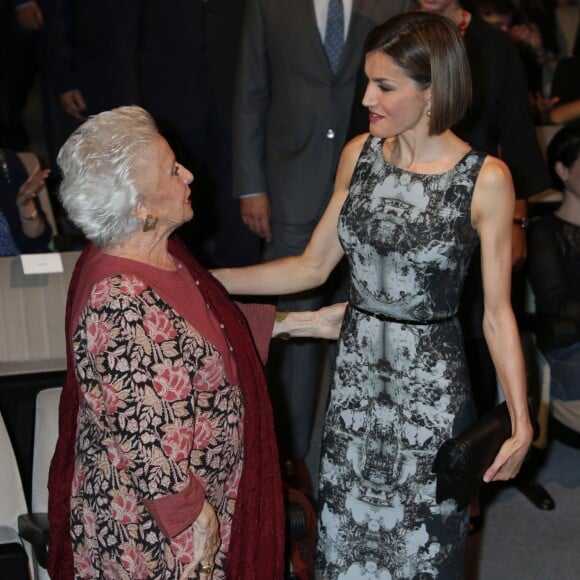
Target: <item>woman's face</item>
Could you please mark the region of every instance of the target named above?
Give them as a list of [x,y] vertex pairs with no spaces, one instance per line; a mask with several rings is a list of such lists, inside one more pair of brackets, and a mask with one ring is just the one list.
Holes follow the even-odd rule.
[[579,156],[571,166],[567,167],[559,162],[556,165],[556,170],[561,179],[564,184],[567,194],[571,194],[580,199],[580,158]]
[[418,2],[420,9],[426,12],[435,13],[445,16],[449,16],[453,12],[460,8],[460,3],[456,0],[418,0]]
[[383,138],[395,136],[423,124],[428,129],[429,120],[427,113],[431,93],[430,89],[420,89],[414,80],[410,79],[400,67],[395,64],[393,60],[382,52],[372,52],[367,55],[365,61],[365,73],[368,79],[368,83],[362,103],[369,109],[369,129],[372,135]]
[[193,180],[193,174],[176,161],[174,153],[165,139],[160,135],[152,151],[151,162],[146,170],[145,181],[144,203],[148,212],[157,215],[160,224],[177,227],[192,219],[193,213],[190,197],[191,193],[189,185]]

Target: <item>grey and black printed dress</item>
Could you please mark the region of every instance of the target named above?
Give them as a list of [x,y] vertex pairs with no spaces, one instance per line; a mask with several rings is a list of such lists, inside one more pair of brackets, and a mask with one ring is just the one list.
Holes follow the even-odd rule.
[[438,505],[435,500],[435,480],[431,470],[436,451],[444,440],[462,430],[475,418],[459,323],[455,316],[466,270],[479,238],[472,225],[470,211],[473,189],[485,155],[471,150],[448,172],[432,175],[418,174],[396,168],[383,158],[383,140],[370,136],[363,148],[338,225],[339,235],[351,267],[350,303],[343,326],[326,417],[320,480],[320,522],[317,572],[330,579],[445,579],[463,577],[467,511],[457,513],[451,500]]

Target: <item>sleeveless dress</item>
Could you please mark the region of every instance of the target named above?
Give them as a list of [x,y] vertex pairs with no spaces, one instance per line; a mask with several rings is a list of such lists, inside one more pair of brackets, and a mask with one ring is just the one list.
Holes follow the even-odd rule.
[[320,477],[318,571],[329,579],[401,579],[462,578],[468,510],[458,513],[452,500],[437,505],[432,465],[437,450],[444,440],[466,428],[475,418],[459,323],[456,318],[461,289],[478,236],[472,226],[470,212],[473,189],[485,155],[472,149],[448,172],[433,175],[412,173],[391,165],[383,156],[383,140],[370,136],[363,147],[337,227],[351,270],[350,304],[343,323],[326,417]]

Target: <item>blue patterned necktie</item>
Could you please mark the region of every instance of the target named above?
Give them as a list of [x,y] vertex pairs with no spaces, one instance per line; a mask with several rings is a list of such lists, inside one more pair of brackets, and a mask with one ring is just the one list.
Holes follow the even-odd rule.
[[344,10],[342,0],[330,0],[329,3],[327,20],[324,41],[324,47],[333,73],[336,73],[344,45]]

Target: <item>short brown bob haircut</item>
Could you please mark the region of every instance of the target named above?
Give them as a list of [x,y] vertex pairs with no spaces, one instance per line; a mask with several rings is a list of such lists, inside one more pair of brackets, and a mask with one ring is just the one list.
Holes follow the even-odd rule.
[[382,52],[392,59],[422,90],[431,87],[431,115],[429,123],[429,135],[438,135],[455,125],[464,115],[471,101],[472,83],[469,65],[463,39],[455,25],[447,18],[437,14],[417,11],[403,14],[393,17],[371,31],[368,36],[364,48],[364,53]]

